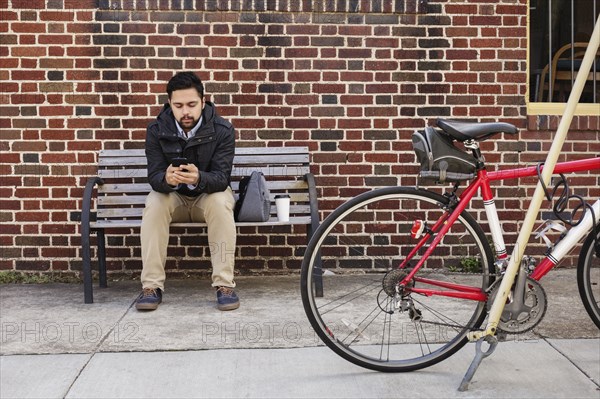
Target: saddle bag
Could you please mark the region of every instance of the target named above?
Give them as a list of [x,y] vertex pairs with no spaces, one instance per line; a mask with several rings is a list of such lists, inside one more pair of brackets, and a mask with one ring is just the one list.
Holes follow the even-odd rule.
[[270,216],[270,193],[267,187],[266,180],[262,172],[253,171],[251,175],[243,177],[240,182],[239,191],[239,196],[234,209],[234,217],[237,222],[265,222],[269,220]]
[[416,154],[418,162],[421,164],[420,177],[427,180],[434,180],[439,183],[456,182],[472,179],[475,175],[476,167],[476,161],[475,157],[454,146],[452,138],[441,131],[427,126],[424,131],[415,131],[412,136],[412,140],[413,148]]

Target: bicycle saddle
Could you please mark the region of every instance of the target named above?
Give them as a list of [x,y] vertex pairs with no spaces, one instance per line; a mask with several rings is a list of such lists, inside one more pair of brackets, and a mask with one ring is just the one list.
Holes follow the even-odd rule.
[[500,133],[514,134],[518,133],[518,129],[513,125],[508,123],[498,122],[485,123],[453,121],[450,120],[438,119],[437,124],[443,131],[455,139],[462,142],[468,140],[483,140],[495,134]]

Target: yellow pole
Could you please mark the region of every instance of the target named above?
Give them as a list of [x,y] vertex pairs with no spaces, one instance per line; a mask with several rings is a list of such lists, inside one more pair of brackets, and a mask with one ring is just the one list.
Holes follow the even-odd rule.
[[[533,228],[542,202],[545,196],[541,183],[538,182],[522,227],[505,273],[501,282],[498,293],[491,307],[487,325],[485,331],[475,331],[468,333],[469,340],[476,341],[487,335],[494,335],[508,296],[512,287]],[[600,16],[597,21],[573,87],[550,150],[547,156],[541,175],[545,185],[549,182],[573,118],[574,113],[593,63],[597,51],[600,45]]]

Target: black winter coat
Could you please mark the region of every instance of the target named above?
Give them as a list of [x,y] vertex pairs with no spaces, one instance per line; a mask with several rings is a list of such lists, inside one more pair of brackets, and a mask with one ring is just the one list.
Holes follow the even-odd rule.
[[[187,141],[179,136],[172,110],[169,104],[165,104],[155,121],[148,125],[145,150],[147,159],[149,182],[153,190],[163,193],[167,193],[175,191],[188,196],[197,196],[203,193],[212,193],[226,190],[229,185],[235,148],[235,132],[232,124],[217,114],[214,104],[207,101],[203,113],[203,121],[195,136]],[[175,157],[183,157],[197,166],[200,172],[200,184],[193,190],[189,189],[187,185],[183,184],[178,187],[171,187],[166,183],[165,178],[166,169]]]

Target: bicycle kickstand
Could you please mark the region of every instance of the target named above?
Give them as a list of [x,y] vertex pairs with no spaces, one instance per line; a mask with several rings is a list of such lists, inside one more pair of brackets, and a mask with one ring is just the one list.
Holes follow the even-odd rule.
[[[487,357],[493,353],[498,343],[498,341],[496,337],[492,335],[486,335],[478,340],[476,343],[476,354],[459,387],[458,391],[462,392],[467,391],[470,382],[482,361],[483,359]],[[485,351],[482,349],[483,341],[485,341],[489,344],[489,348]]]

